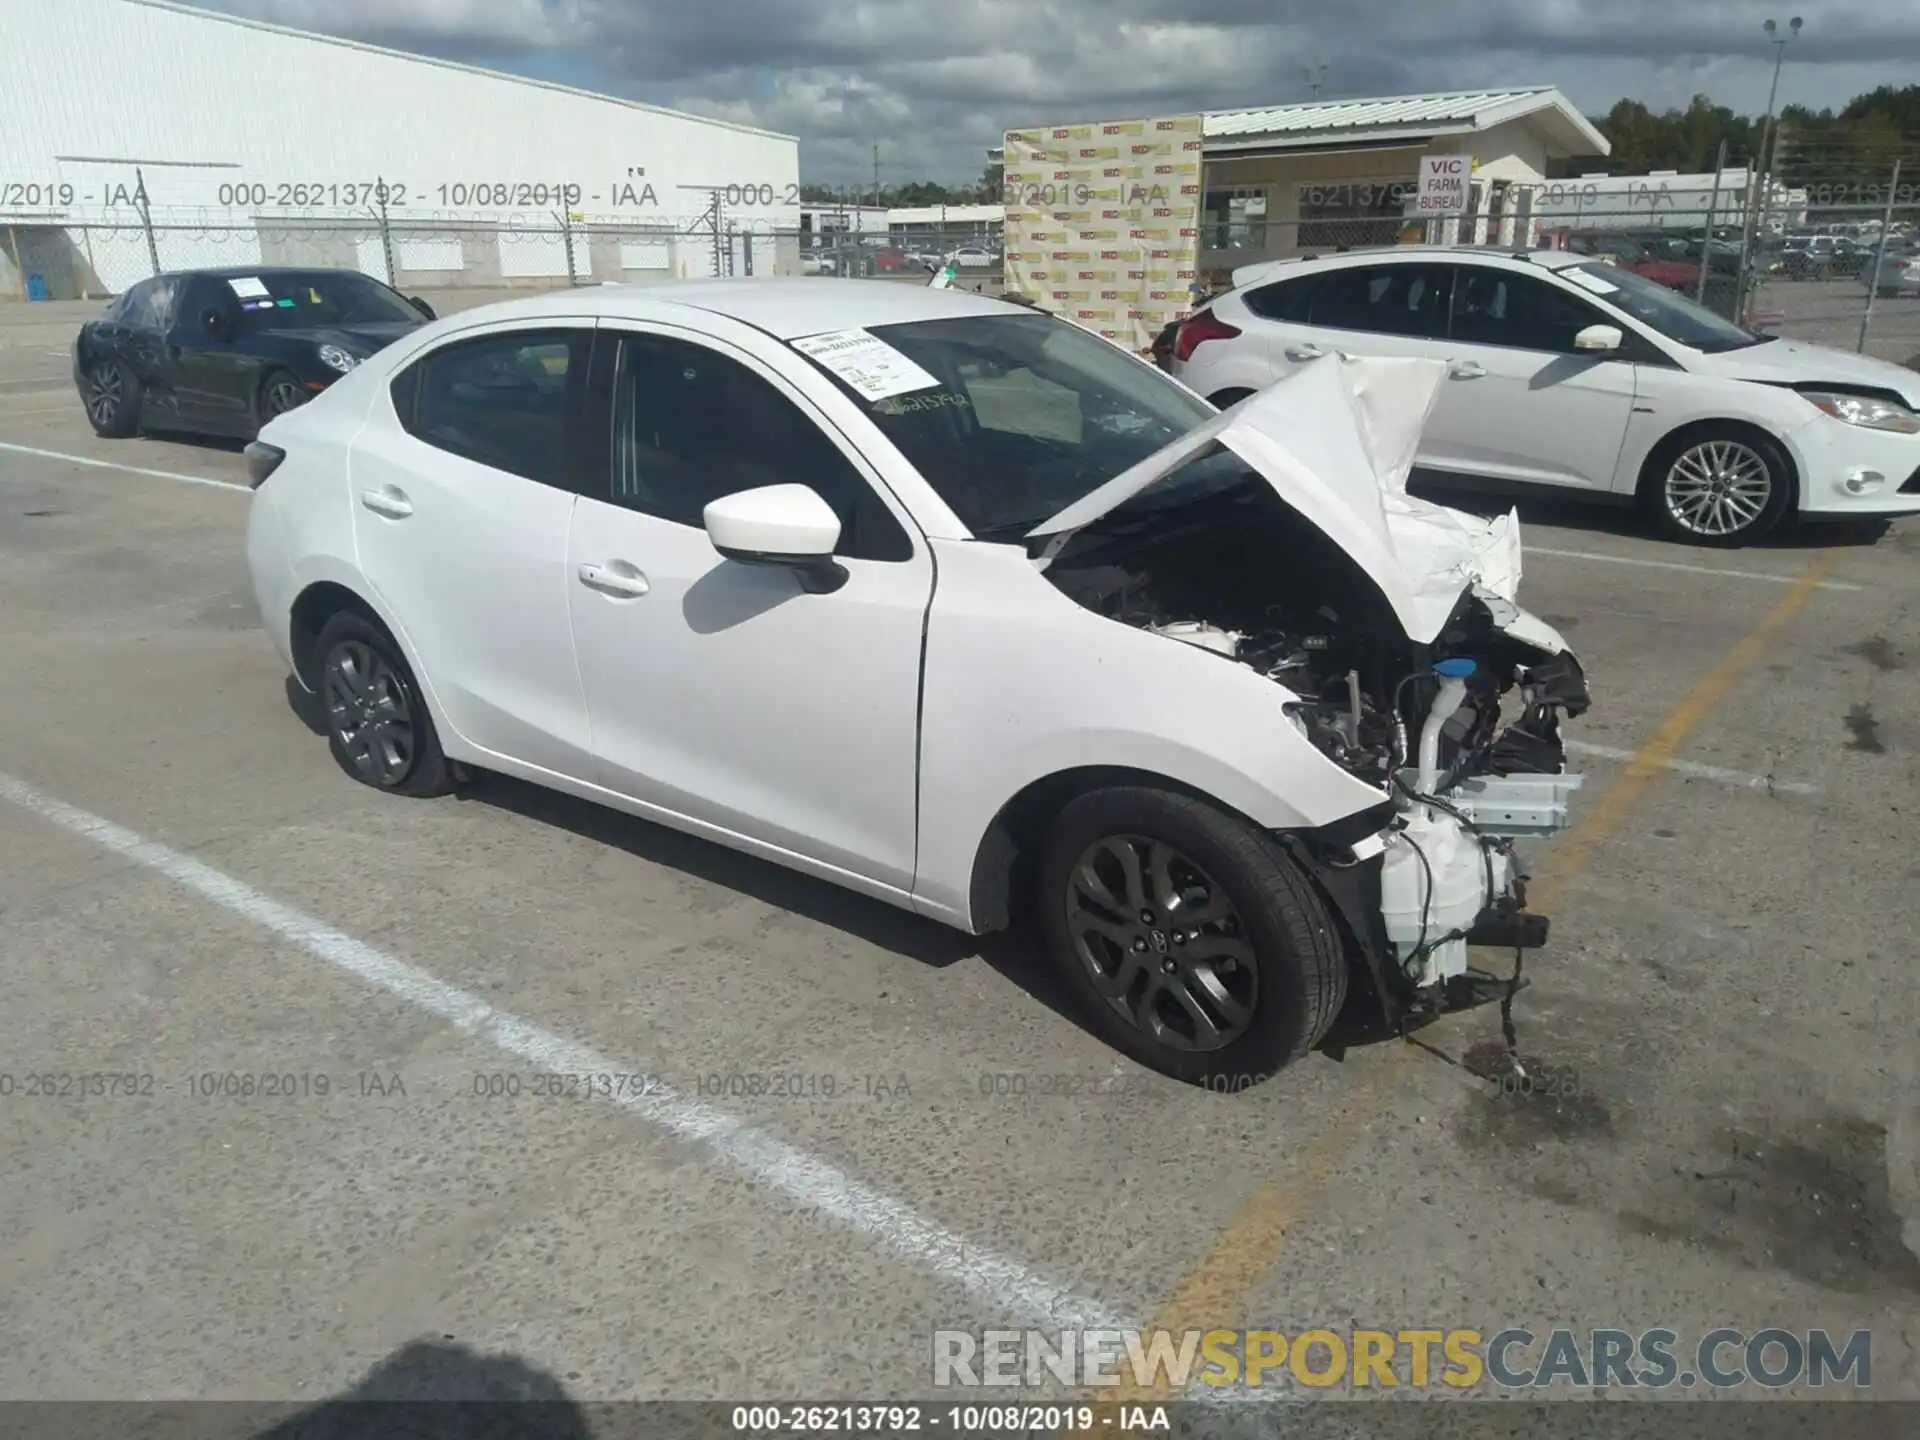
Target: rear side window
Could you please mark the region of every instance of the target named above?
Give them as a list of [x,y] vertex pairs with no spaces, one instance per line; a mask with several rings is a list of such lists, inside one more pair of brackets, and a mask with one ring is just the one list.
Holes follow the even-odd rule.
[[545,484],[566,486],[566,444],[570,397],[584,370],[584,344],[590,332],[563,329],[508,332],[451,344],[422,357],[395,380],[392,393],[403,427],[420,442],[491,468]]
[[1309,324],[1389,335],[1436,338],[1445,334],[1450,270],[1443,265],[1402,264],[1350,267],[1330,271],[1321,276],[1309,303]]
[[131,288],[109,313],[109,318],[129,327],[145,329],[165,329],[172,318],[174,295],[179,281],[174,276],[161,276],[140,283]]
[[1297,323],[1307,323],[1315,283],[1320,276],[1304,276],[1258,286],[1247,291],[1241,300],[1253,314],[1265,319]]

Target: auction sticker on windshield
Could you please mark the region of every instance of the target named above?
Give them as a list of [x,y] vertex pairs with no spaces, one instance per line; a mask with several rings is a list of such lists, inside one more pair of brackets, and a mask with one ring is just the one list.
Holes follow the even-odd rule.
[[270,293],[262,281],[254,277],[230,279],[228,283],[235,294],[242,299],[255,299],[267,297]]
[[794,347],[815,360],[869,401],[878,400],[901,394],[936,387],[941,382],[902,353],[862,328],[821,333],[792,340]]

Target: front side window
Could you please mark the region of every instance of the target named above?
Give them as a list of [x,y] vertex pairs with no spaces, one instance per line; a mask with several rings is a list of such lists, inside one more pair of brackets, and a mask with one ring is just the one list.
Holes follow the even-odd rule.
[[1760,345],[1766,338],[1737,326],[1713,311],[1659,283],[1629,271],[1617,268],[1582,264],[1561,271],[1563,278],[1592,292],[1669,339],[1709,354]]
[[865,477],[825,431],[767,379],[736,360],[703,346],[662,335],[622,335],[615,369],[610,497],[615,504],[684,526],[704,529],[704,508],[714,500],[749,489],[798,482],[823,497],[841,521],[836,554],[843,558],[904,562],[913,555],[910,538]]
[[426,355],[396,381],[394,392],[405,428],[422,443],[504,472],[550,485],[565,484],[569,388],[585,331],[545,330],[502,333],[450,344]]
[[867,414],[978,539],[1012,540],[1219,412],[1159,371],[1078,325],[1038,313],[963,316],[874,327],[870,333],[921,368],[935,384],[879,399],[865,399],[821,361],[814,361]]
[[1390,335],[1436,338],[1444,333],[1446,300],[1450,278],[1448,267],[1410,263],[1343,268],[1324,273],[1314,291],[1309,312],[1312,325]]
[[1461,342],[1566,354],[1577,353],[1574,339],[1579,331],[1593,324],[1607,323],[1604,315],[1574,296],[1535,277],[1484,267],[1461,267],[1454,290],[1451,338]]

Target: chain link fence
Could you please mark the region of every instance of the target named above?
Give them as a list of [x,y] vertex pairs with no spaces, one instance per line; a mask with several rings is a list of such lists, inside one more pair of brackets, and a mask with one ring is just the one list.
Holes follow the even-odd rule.
[[811,232],[727,214],[717,199],[704,214],[656,223],[618,223],[561,213],[483,218],[420,218],[376,213],[259,215],[236,220],[229,215],[146,211],[95,221],[0,216],[0,298],[26,300],[105,298],[160,272],[203,268],[312,266],[356,269],[409,293],[446,289],[507,291],[602,283],[646,283],[715,277],[792,276],[884,278],[924,283],[951,261],[963,288],[998,293],[1001,259],[998,237],[978,228],[897,227],[898,233]]

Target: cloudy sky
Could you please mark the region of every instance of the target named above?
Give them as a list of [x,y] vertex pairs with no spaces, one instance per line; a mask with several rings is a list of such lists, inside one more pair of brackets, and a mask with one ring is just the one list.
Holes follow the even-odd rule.
[[973,179],[1004,129],[1030,124],[1278,103],[1308,98],[1307,68],[1325,66],[1327,98],[1554,83],[1590,114],[1626,94],[1660,109],[1704,92],[1742,112],[1763,110],[1773,58],[1761,22],[1806,17],[1782,73],[1781,102],[1836,106],[1875,85],[1911,83],[1920,67],[1920,5],[1910,0],[1802,0],[1798,8],[1729,0],[1344,0],[759,0],[200,0],[217,9],[770,127],[800,136],[804,180],[871,183],[871,145],[880,142],[882,181]]

